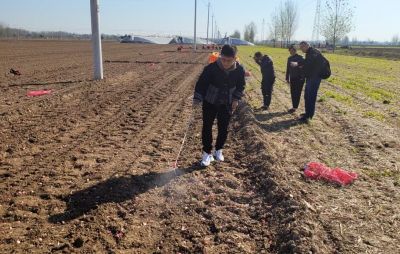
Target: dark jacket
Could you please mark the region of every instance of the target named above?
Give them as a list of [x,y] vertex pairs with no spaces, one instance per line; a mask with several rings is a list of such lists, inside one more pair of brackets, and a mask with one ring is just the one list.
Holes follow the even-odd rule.
[[304,72],[307,79],[314,78],[319,78],[320,75],[323,62],[323,59],[321,54],[320,51],[314,48],[310,47],[306,53],[306,57],[304,63],[302,67]]
[[262,82],[263,84],[268,83],[273,83],[275,80],[275,73],[272,59],[266,55],[264,56],[263,56],[260,62],[256,62],[260,65],[261,69],[262,77]]
[[231,70],[227,71],[223,70],[219,65],[217,60],[217,62],[212,63],[205,67],[197,82],[195,87],[194,100],[202,101],[204,100],[212,104],[231,104],[233,100],[240,100],[243,95],[245,87],[245,71],[243,67],[238,63],[236,63],[236,67]]
[[[300,68],[304,63],[304,59],[301,55],[295,54],[294,56],[290,56],[288,59],[287,63],[286,76],[286,81],[303,80],[304,80],[304,74],[302,68]],[[290,62],[297,62],[298,64],[298,66],[294,67],[291,66]]]

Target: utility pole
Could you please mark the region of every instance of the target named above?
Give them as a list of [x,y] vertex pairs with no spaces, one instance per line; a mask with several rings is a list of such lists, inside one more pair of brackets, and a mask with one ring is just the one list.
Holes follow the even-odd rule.
[[99,80],[103,79],[103,70],[102,55],[101,36],[99,26],[99,0],[90,0],[91,6],[91,19],[92,33],[92,37],[93,57],[95,70],[94,71],[94,76],[95,80]]
[[215,22],[215,27],[214,31],[215,35],[214,38],[217,39],[218,39],[217,36],[218,38],[217,31],[218,31],[216,19]]
[[209,24],[210,10],[210,1],[208,4],[208,12],[207,27],[207,46],[209,43]]
[[197,0],[195,0],[195,7],[194,22],[194,51],[198,50],[197,49],[197,45],[196,47],[197,42],[196,40],[197,34],[197,30],[196,32],[197,26]]
[[211,44],[214,44],[214,13],[212,16],[212,32],[211,30],[212,41],[213,43]]

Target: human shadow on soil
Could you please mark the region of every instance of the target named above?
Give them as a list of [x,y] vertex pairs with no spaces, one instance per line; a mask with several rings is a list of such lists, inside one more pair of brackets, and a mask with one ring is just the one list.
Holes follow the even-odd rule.
[[258,124],[259,126],[268,132],[281,132],[281,131],[289,129],[295,126],[300,125],[300,123],[298,119],[291,119],[275,122],[270,124],[264,123],[263,122],[270,120],[276,117],[281,117],[286,115],[290,113],[286,112],[273,112],[275,113],[260,114],[262,113],[255,114],[256,119],[259,121]]
[[281,117],[289,114],[289,112],[285,111],[281,112],[261,113],[255,113],[255,116],[257,120],[261,122],[270,120],[277,117]]
[[129,175],[118,177],[114,177],[90,187],[62,197],[61,199],[67,203],[67,209],[62,213],[53,215],[49,217],[49,222],[54,223],[59,223],[73,220],[95,209],[99,206],[106,203],[119,203],[133,199],[137,196],[150,190],[157,187],[163,186],[167,184],[177,177],[202,169],[202,168],[198,163],[194,163],[188,168],[172,170],[164,173],[148,173],[140,175]]

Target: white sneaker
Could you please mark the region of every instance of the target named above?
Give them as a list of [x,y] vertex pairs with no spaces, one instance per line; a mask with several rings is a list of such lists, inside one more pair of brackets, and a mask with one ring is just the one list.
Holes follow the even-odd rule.
[[217,161],[223,162],[224,161],[224,157],[222,152],[223,150],[221,149],[216,151],[215,151],[214,155],[215,155]]
[[210,166],[211,162],[215,161],[214,160],[214,158],[212,154],[209,154],[205,152],[203,152],[202,161],[201,160],[201,165],[206,167]]

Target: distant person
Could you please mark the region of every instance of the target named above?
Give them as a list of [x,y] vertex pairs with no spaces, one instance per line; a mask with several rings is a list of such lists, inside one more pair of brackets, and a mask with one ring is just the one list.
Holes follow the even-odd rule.
[[264,55],[260,52],[256,52],[254,56],[254,59],[257,64],[260,65],[261,69],[262,77],[261,87],[263,98],[263,105],[261,108],[264,110],[268,110],[270,106],[271,102],[272,95],[274,83],[275,83],[275,73],[272,59],[268,56]]
[[[201,162],[201,166],[209,166],[214,160],[214,156],[217,161],[224,161],[223,148],[228,136],[228,128],[231,116],[238,106],[239,101],[242,97],[245,86],[245,73],[244,69],[236,60],[237,51],[231,46],[226,45],[221,49],[220,57],[216,62],[212,63],[205,67],[196,84],[193,99],[193,106],[195,107],[202,103],[203,119],[202,138],[203,150],[203,154]],[[218,133],[214,155],[212,152],[213,147],[212,128],[214,122],[217,117]]]
[[292,103],[292,107],[289,111],[289,113],[295,113],[298,108],[300,101],[301,96],[305,81],[303,70],[299,67],[304,64],[304,59],[301,55],[297,54],[297,50],[294,45],[289,47],[290,58],[289,56],[287,63],[286,76],[286,81],[290,84],[290,88]]
[[[304,63],[299,65],[304,72],[306,80],[305,95],[305,112],[299,120],[303,123],[308,123],[314,117],[316,105],[317,96],[320,85],[322,78],[328,78],[330,75],[330,68],[329,63],[322,55],[318,50],[310,46],[308,42],[303,41],[300,44],[301,51],[306,54]],[[293,63],[294,68],[297,64]]]

